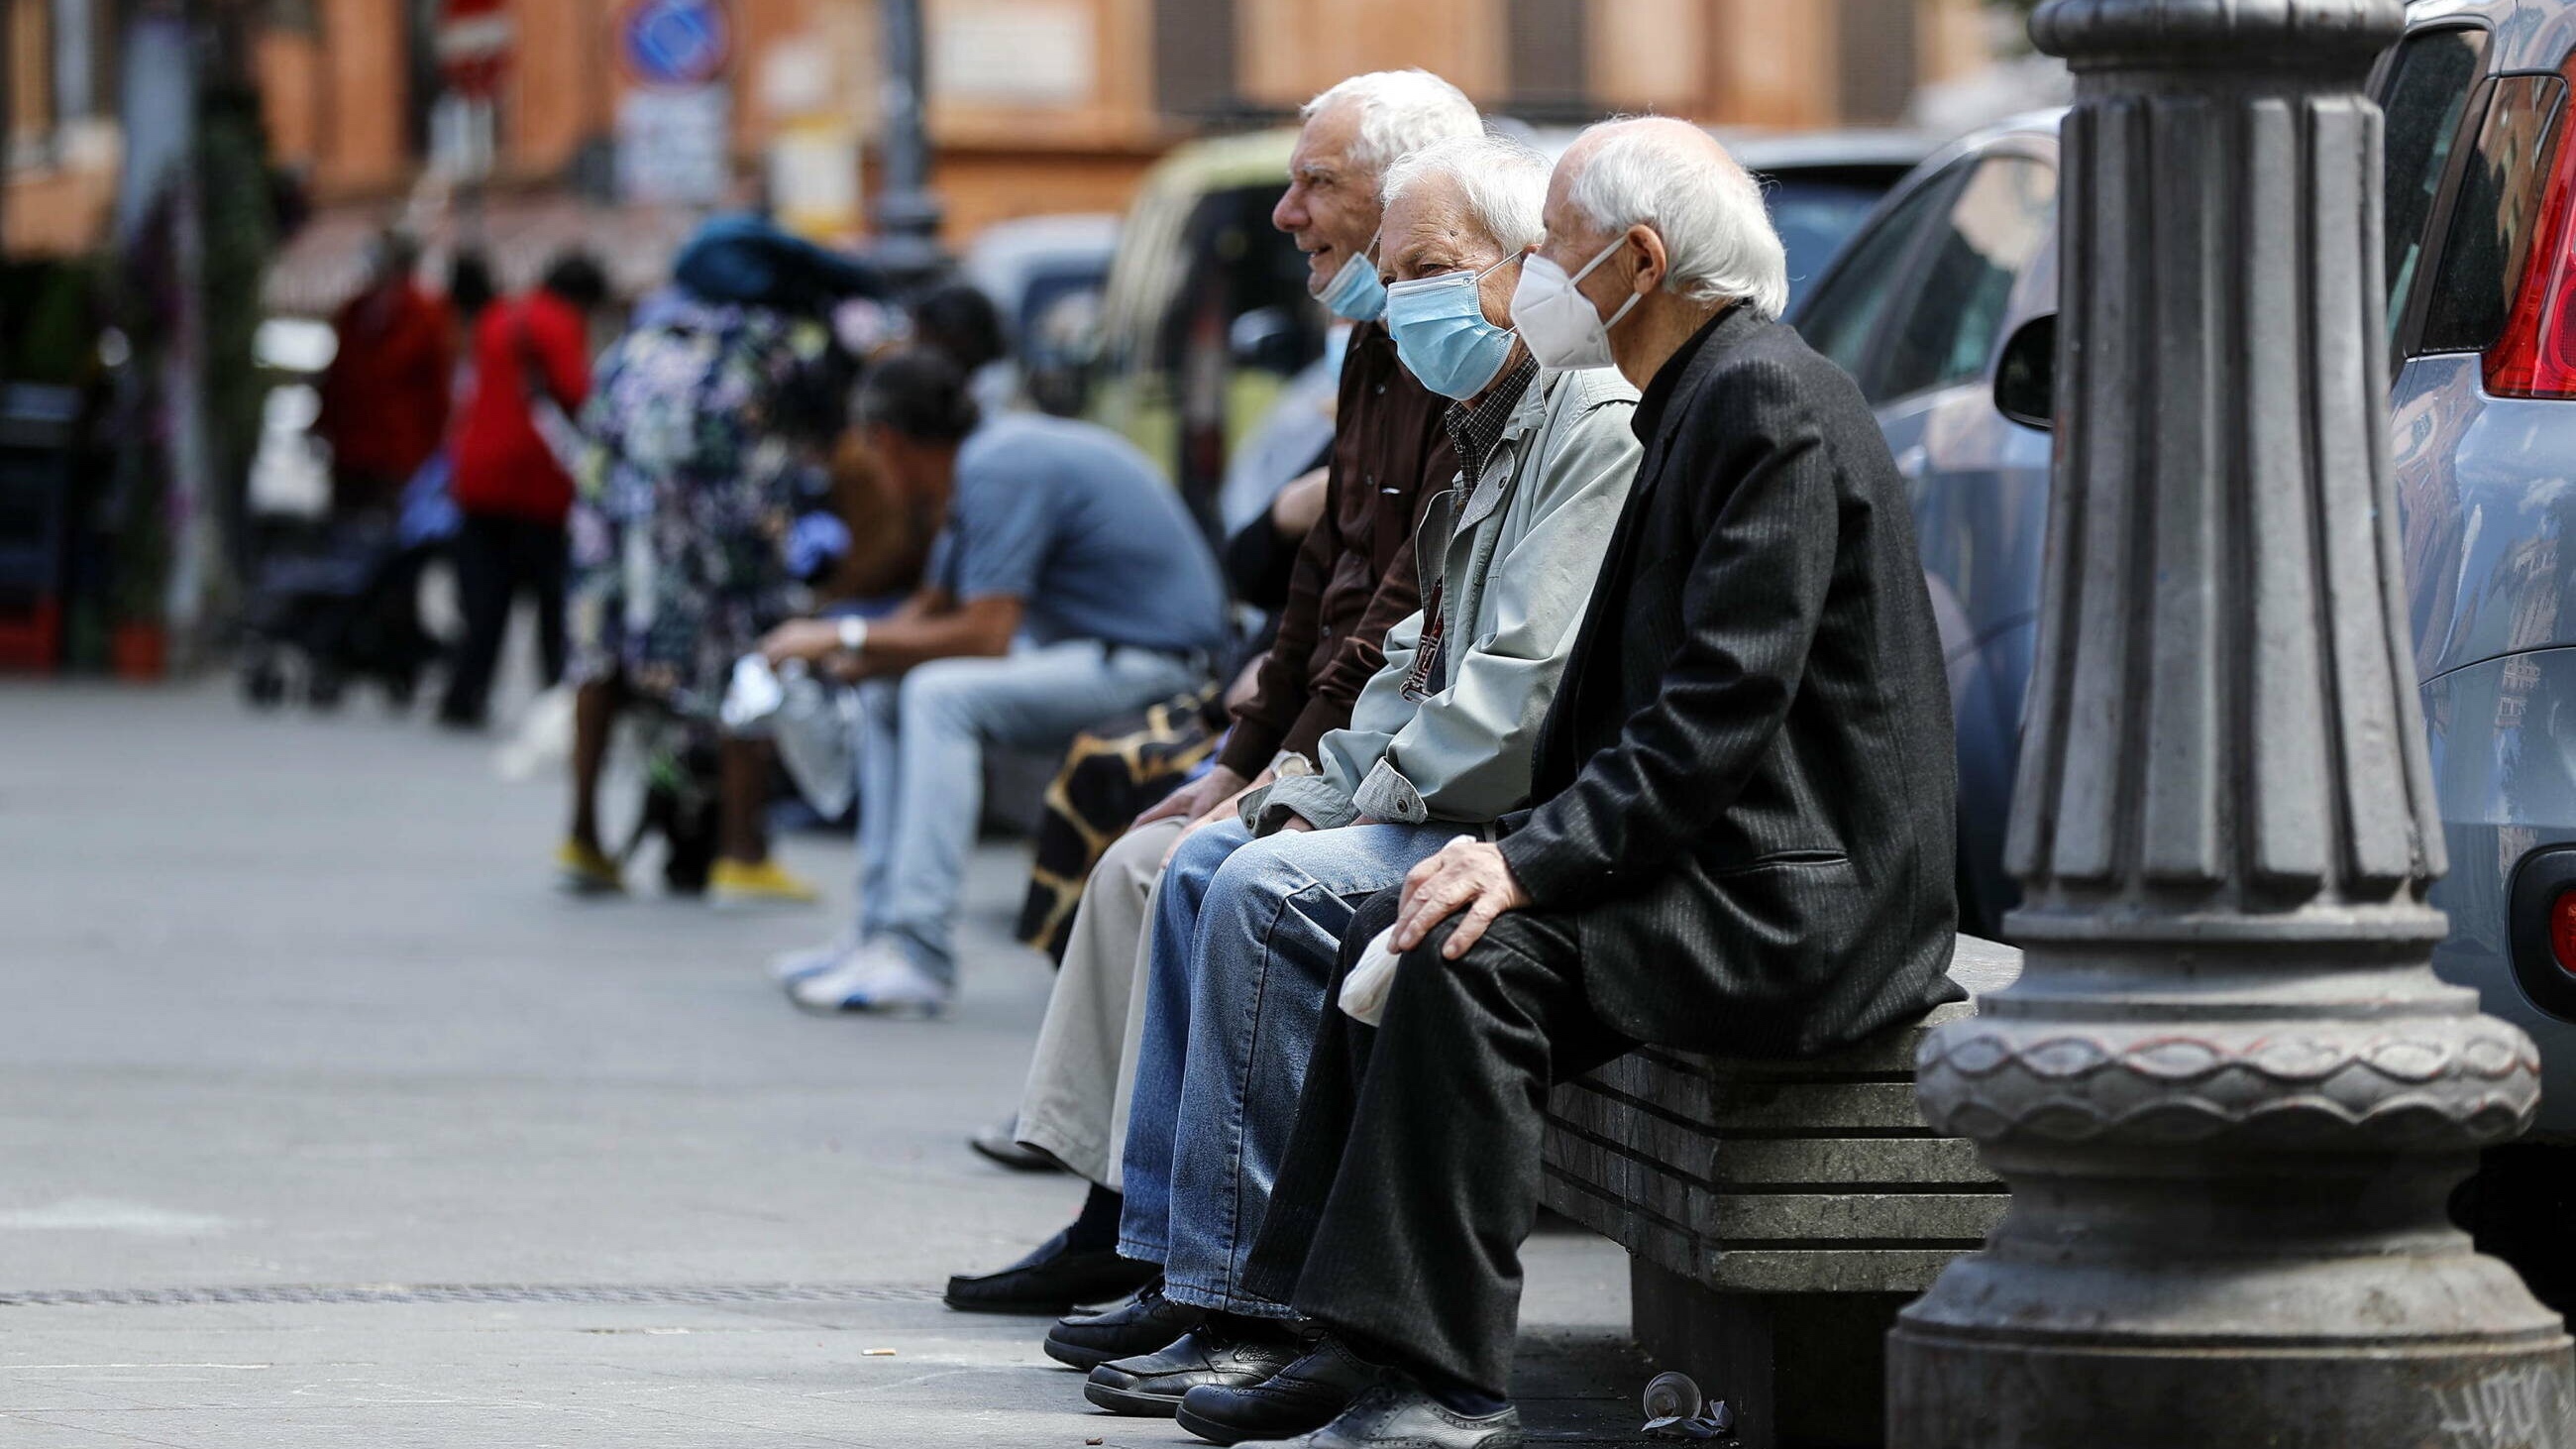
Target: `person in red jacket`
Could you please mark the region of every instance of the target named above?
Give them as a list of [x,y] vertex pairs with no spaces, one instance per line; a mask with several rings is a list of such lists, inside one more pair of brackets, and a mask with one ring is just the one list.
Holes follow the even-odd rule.
[[449,422],[453,361],[449,308],[414,281],[419,248],[407,235],[388,229],[370,243],[367,284],[333,317],[339,348],[319,382],[320,408],[311,431],[332,450],[332,513],[339,517],[392,509],[404,485],[438,448]]
[[489,689],[514,597],[524,589],[536,596],[542,682],[552,687],[565,673],[566,519],[574,492],[569,469],[570,423],[589,393],[588,319],[607,297],[607,281],[596,261],[572,252],[551,263],[538,290],[488,308],[475,326],[474,378],[454,441],[452,496],[463,520],[455,546],[459,592],[466,630],[440,711],[441,724],[478,729],[485,721]]

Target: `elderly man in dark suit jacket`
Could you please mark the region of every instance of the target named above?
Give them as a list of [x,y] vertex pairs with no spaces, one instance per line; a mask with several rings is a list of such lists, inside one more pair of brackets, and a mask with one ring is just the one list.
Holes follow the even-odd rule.
[[1516,1249],[1535,1217],[1546,1088],[1645,1041],[1743,1056],[1793,1057],[1835,1048],[1907,1019],[1952,994],[1944,973],[1954,939],[1952,734],[1944,672],[1903,484],[1857,387],[1775,319],[1787,292],[1781,251],[1753,181],[1705,134],[1678,121],[1647,119],[1596,126],[1567,152],[1551,182],[1544,245],[1526,262],[1513,317],[1545,365],[1611,361],[1644,391],[1634,424],[1647,450],[1537,752],[1535,807],[1495,843],[1456,841],[1407,879],[1394,936],[1403,956],[1293,1300],[1345,1353],[1388,1370],[1303,1443],[1326,1449],[1388,1444],[1503,1449],[1522,1440],[1506,1391],[1520,1293]]

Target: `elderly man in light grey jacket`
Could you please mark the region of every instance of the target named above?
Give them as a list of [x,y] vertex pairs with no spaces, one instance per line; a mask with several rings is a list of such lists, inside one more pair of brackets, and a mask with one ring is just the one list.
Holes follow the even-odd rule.
[[1386,177],[1380,268],[1388,289],[1386,317],[1404,366],[1429,389],[1456,400],[1445,418],[1462,464],[1454,486],[1430,502],[1416,540],[1423,608],[1388,633],[1384,665],[1357,699],[1350,727],[1323,736],[1318,773],[1288,776],[1245,801],[1239,819],[1198,832],[1180,845],[1154,907],[1145,1026],[1125,1149],[1121,1255],[1164,1265],[1162,1319],[1179,1306],[1197,1326],[1169,1348],[1096,1366],[1085,1394],[1113,1412],[1167,1415],[1191,1386],[1257,1382],[1298,1355],[1290,1308],[1246,1295],[1239,1281],[1287,1137],[1344,927],[1359,904],[1461,833],[1488,834],[1496,818],[1527,803],[1534,745],[1641,456],[1630,422],[1638,394],[1610,369],[1542,372],[1510,328],[1508,307],[1523,251],[1539,237],[1547,162],[1519,142],[1481,136],[1446,141],[1403,160]]

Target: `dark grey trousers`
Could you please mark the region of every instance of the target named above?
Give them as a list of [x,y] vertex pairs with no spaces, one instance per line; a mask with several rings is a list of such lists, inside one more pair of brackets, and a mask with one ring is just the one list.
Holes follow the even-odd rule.
[[[1310,1064],[1299,1117],[1246,1278],[1250,1290],[1286,1300],[1367,1352],[1406,1368],[1507,1398],[1521,1286],[1518,1250],[1535,1221],[1541,1181],[1542,1112],[1551,1082],[1589,1071],[1632,1045],[1596,1019],[1583,992],[1579,945],[1568,927],[1537,912],[1505,915],[1462,961],[1439,960],[1445,929],[1403,961],[1379,1031],[1330,1010]],[[1374,898],[1351,924],[1333,991],[1369,940],[1394,921],[1394,891]]]

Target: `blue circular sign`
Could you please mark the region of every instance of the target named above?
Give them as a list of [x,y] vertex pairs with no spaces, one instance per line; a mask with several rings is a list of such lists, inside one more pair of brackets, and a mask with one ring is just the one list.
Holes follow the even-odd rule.
[[730,58],[732,41],[729,19],[720,0],[635,0],[620,15],[618,51],[623,66],[635,80],[647,86],[681,88],[706,84],[721,76]]

